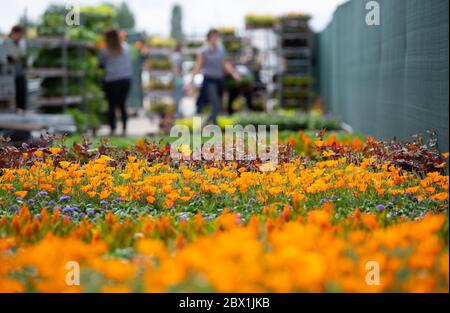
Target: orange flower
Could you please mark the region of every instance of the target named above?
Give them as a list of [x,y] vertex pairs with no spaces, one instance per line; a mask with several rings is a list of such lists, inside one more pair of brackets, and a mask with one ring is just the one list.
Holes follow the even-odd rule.
[[16,191],[14,194],[19,197],[23,199],[27,195],[28,191]]

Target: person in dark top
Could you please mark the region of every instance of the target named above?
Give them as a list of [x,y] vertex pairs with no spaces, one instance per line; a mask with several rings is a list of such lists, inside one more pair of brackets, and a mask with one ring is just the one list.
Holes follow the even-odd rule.
[[128,46],[125,42],[121,42],[118,30],[112,29],[105,32],[105,36],[106,48],[101,51],[100,58],[101,65],[105,70],[104,85],[104,89],[109,105],[109,122],[111,130],[111,135],[115,135],[116,125],[116,117],[115,110],[118,106],[121,112],[122,124],[122,135],[126,135],[127,121],[126,101],[130,86],[132,71],[132,63],[130,51]]

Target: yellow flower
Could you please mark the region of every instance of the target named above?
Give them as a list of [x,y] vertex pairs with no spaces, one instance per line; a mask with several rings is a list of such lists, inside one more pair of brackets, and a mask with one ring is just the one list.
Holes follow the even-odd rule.
[[58,154],[61,150],[61,149],[56,147],[52,147],[49,149],[52,154]]
[[191,155],[192,151],[190,148],[190,146],[186,144],[185,144],[178,146],[178,151],[182,153],[184,155],[182,156],[189,157]]
[[260,165],[259,166],[260,171],[264,172],[268,172],[276,170],[277,167],[275,163],[273,162],[267,162]]
[[106,199],[110,196],[111,192],[111,191],[105,189],[101,191],[99,195],[100,199]]
[[320,140],[316,140],[315,142],[314,140],[314,144],[318,147],[322,147],[324,144],[324,142]]
[[325,157],[328,157],[336,155],[335,154],[335,152],[330,150],[331,151],[325,151],[321,154]]
[[16,191],[14,194],[19,197],[23,199],[27,195],[28,191]]
[[448,200],[449,196],[449,194],[445,192],[441,192],[443,193],[439,193],[434,195],[430,197],[432,200],[436,200],[443,201]]
[[71,163],[66,161],[63,161],[59,162],[60,166],[64,169],[67,169],[70,165]]

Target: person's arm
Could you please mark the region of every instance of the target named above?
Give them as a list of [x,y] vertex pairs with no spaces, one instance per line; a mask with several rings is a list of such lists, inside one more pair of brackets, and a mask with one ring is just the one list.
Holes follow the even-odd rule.
[[193,68],[191,75],[191,83],[190,81],[191,85],[196,75],[200,73],[201,69],[203,68],[204,62],[204,57],[203,53],[199,53],[197,56],[196,62]]
[[189,92],[191,90],[194,80],[195,76],[200,73],[200,72],[203,67],[204,63],[204,57],[202,52],[197,55],[197,57],[196,62],[191,72],[191,76],[189,81],[186,84],[184,88],[186,92]]
[[241,78],[240,74],[239,73],[234,66],[229,60],[225,60],[223,65],[226,72],[232,76],[235,80],[239,81]]

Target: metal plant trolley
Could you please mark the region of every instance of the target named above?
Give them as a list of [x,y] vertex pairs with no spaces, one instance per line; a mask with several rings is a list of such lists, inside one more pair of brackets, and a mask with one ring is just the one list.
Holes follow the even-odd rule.
[[309,111],[313,95],[313,83],[312,79],[313,71],[313,35],[308,25],[309,15],[287,15],[280,18],[276,29],[278,45],[279,65],[279,70],[277,74],[277,86],[278,98],[281,106],[304,109]]
[[[33,67],[29,69],[27,74],[31,78],[40,78],[42,83],[45,79],[52,78],[60,78],[62,81],[62,94],[59,96],[44,96],[40,95],[31,105],[39,109],[45,107],[61,107],[65,109],[69,106],[76,106],[83,111],[85,109],[85,105],[88,95],[85,86],[85,80],[88,73],[84,70],[77,70],[69,69],[68,62],[68,52],[69,48],[75,48],[77,52],[77,60],[81,62],[85,56],[86,49],[94,49],[94,46],[81,41],[70,40],[63,36],[39,37],[28,40],[28,49],[36,48],[49,49],[60,49],[61,53],[61,67],[57,68],[42,68]],[[69,93],[68,82],[71,77],[77,78],[79,85],[79,94],[75,95]]]

